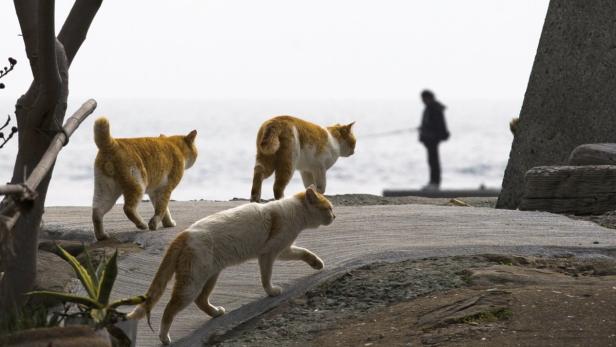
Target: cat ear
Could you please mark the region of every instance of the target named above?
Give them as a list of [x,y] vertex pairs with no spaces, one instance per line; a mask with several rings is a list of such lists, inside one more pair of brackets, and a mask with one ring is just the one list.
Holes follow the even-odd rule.
[[196,130],[192,130],[187,136],[185,136],[186,141],[190,144],[192,144],[194,141],[197,135],[197,131]]
[[311,204],[316,204],[319,200],[316,192],[316,188],[314,184],[311,184],[306,190],[306,200]]
[[351,128],[352,130],[353,125],[357,122],[354,121],[345,126],[350,130]]

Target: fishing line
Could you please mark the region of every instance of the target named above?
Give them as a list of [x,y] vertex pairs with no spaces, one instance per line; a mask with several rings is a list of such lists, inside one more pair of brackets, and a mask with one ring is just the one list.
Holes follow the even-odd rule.
[[418,128],[407,128],[403,129],[395,130],[384,132],[367,134],[365,135],[361,135],[361,138],[370,138],[387,136],[396,135],[407,133],[410,133],[418,131]]

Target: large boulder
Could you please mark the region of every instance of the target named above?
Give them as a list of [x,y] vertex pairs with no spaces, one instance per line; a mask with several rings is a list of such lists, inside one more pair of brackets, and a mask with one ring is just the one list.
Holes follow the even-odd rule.
[[612,142],[616,139],[616,37],[616,1],[606,0],[551,0],[527,89],[502,186],[502,190],[497,203],[497,208],[518,209],[523,194],[525,173],[535,166],[565,165],[572,150],[582,144]]

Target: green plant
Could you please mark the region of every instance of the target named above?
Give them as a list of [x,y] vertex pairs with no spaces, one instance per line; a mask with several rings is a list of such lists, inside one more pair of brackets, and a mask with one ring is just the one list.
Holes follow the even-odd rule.
[[0,336],[22,330],[38,328],[51,327],[59,326],[64,318],[64,314],[54,312],[50,312],[50,308],[44,305],[35,305],[27,304],[20,308],[6,312],[0,316]]
[[145,302],[145,296],[137,296],[110,302],[110,295],[117,276],[117,249],[110,259],[102,258],[96,269],[94,267],[88,251],[85,252],[85,260],[83,264],[77,259],[66,251],[62,247],[58,246],[61,256],[71,265],[83,287],[87,293],[87,296],[80,296],[68,293],[48,291],[37,291],[29,292],[28,295],[57,300],[66,303],[72,303],[77,305],[83,315],[90,318],[94,323],[96,328],[106,328],[112,336],[117,337],[118,330],[114,325],[117,321],[126,320],[126,314],[117,310],[120,306],[131,305],[135,305]]

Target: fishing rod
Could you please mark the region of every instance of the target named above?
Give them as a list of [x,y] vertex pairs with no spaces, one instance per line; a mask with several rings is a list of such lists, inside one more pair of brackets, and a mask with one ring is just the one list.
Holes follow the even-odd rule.
[[406,129],[401,129],[384,132],[367,134],[360,137],[364,138],[379,137],[395,135],[406,133],[408,133],[418,131],[418,128],[404,128]]

